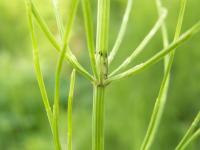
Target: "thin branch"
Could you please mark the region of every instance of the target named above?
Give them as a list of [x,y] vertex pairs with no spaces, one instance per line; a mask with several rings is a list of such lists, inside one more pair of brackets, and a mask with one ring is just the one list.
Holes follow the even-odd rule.
[[39,55],[38,45],[37,42],[34,30],[34,27],[32,18],[31,7],[30,0],[26,0],[26,2],[28,17],[29,27],[31,35],[32,42],[33,48],[33,57],[34,67],[36,75],[36,76],[40,90],[42,97],[42,98],[44,105],[48,118],[51,128],[52,130],[52,115],[53,117],[52,111],[50,106],[48,97],[45,85],[43,78],[43,75],[41,71]]
[[133,0],[128,0],[125,12],[123,18],[121,26],[117,37],[116,41],[108,58],[108,65],[110,65],[118,51],[124,37],[127,27],[128,22],[131,12]]
[[187,146],[200,136],[200,127],[186,142],[187,143],[183,143],[185,144],[180,148],[180,150],[184,150]]
[[[174,49],[169,55],[165,56],[165,65],[164,63],[165,68],[165,72],[161,85],[158,97],[156,100],[152,115],[151,116],[150,122],[143,142],[141,148],[141,150],[149,150],[155,138],[155,135],[158,129],[160,122],[164,109],[167,97],[168,88],[169,84],[171,67],[173,62],[174,53]],[[183,19],[184,14],[185,10],[185,6],[186,4],[183,0],[181,4],[180,16],[179,14],[177,26],[175,34],[175,41],[179,37],[181,30]],[[165,44],[168,43],[168,39],[166,39],[167,35],[166,35],[167,33],[163,31],[166,31],[164,26],[162,24],[162,28],[163,41],[166,49],[167,45]],[[157,0],[157,7],[159,14],[162,9],[161,3],[160,0]],[[183,5],[182,4],[183,3],[185,4],[185,5]],[[182,9],[183,6],[184,9]]]
[[168,54],[176,48],[182,44],[194,35],[200,31],[200,21],[197,23],[191,28],[183,34],[180,37],[180,38],[171,44],[166,48],[162,50],[146,61],[145,62],[138,65],[124,72],[117,75],[113,76],[109,78],[105,81],[105,84],[108,84],[113,81],[118,80],[123,78],[128,77],[137,73],[144,70],[150,66],[156,63],[160,60],[162,59]]
[[38,46],[34,31],[33,24],[31,9],[31,1],[29,0],[27,0],[28,16],[29,23],[31,34],[32,41],[33,47],[33,52],[34,66],[39,86],[43,101],[48,118],[52,133],[53,133],[53,136],[56,149],[60,150],[60,146],[59,139],[57,138],[57,134],[55,134],[55,130],[54,119],[54,115],[51,109],[48,98],[45,85],[43,80],[43,76],[41,70],[39,56]]
[[121,65],[112,72],[109,76],[113,76],[114,75],[119,71],[128,66],[139,54],[143,51],[145,47],[150,41],[160,28],[164,21],[167,15],[167,10],[163,8],[162,11],[162,15],[161,15],[156,23],[151,30],[144,39],[139,45],[133,52],[130,56],[125,59]]
[[82,6],[84,18],[86,34],[88,49],[90,60],[91,66],[94,74],[97,79],[98,74],[97,73],[97,69],[95,56],[95,52],[94,35],[93,26],[92,15],[91,4],[91,0],[82,0]]
[[60,41],[61,40],[64,33],[63,28],[63,23],[59,12],[59,8],[58,4],[59,6],[58,0],[52,0],[52,4],[54,11],[54,12],[56,19],[58,29],[60,37]]
[[68,150],[72,150],[72,111],[73,99],[74,93],[75,79],[76,75],[75,70],[73,70],[71,75],[70,86],[69,94],[68,99],[68,143],[67,141],[68,145],[67,143]]
[[[169,45],[168,34],[166,26],[166,24],[164,21],[161,27],[161,30],[163,42],[163,47],[165,48]],[[161,0],[156,0],[156,2],[157,10],[160,16],[161,16],[163,6],[162,5]],[[166,55],[168,56],[165,56],[164,61],[164,69],[166,73],[167,67],[167,63],[168,65],[170,55]]]
[[184,136],[179,143],[175,149],[176,150],[181,150],[185,148],[183,147],[187,147],[185,146],[189,144],[187,144],[190,138],[191,136],[192,138],[192,134],[194,131],[198,126],[200,122],[200,110],[199,113],[198,113],[190,127]]
[[[63,39],[62,40],[62,50],[59,57],[57,66],[56,70],[55,81],[55,91],[54,95],[53,118],[53,123],[55,127],[54,129],[54,133],[58,139],[59,137],[58,130],[58,126],[59,108],[60,90],[60,77],[63,64],[65,55],[67,50],[67,46],[69,41],[70,34],[72,29],[72,27],[74,20],[79,0],[72,0],[71,2],[69,16],[66,27]],[[58,147],[58,149],[62,149],[60,148]]]
[[[42,30],[43,31],[47,38],[54,47],[58,52],[61,52],[61,48],[59,44],[56,40],[52,33],[50,31],[44,20],[40,15],[33,2],[31,0],[31,9],[34,16],[39,26]],[[65,54],[65,58],[72,66],[73,67],[86,78],[91,81],[94,81],[94,79],[92,75],[85,70],[83,66],[80,65],[82,64],[80,64],[72,53],[70,49],[68,48],[70,47],[67,47],[69,52]]]

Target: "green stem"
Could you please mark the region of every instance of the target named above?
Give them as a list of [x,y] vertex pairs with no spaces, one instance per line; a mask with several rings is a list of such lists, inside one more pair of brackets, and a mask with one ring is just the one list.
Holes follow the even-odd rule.
[[75,70],[73,70],[71,75],[70,86],[69,94],[68,99],[68,138],[67,147],[68,149],[66,150],[72,150],[72,107],[74,92],[75,81],[75,77],[76,73],[75,75]]
[[[141,147],[141,150],[149,150],[155,138],[155,135],[158,129],[162,116],[165,106],[167,95],[170,78],[170,72],[173,61],[174,55],[174,51],[172,51],[169,55],[165,56],[165,62],[164,64],[165,68],[165,72],[161,85],[158,97],[155,104],[151,118],[143,143]],[[177,27],[176,29],[174,41],[176,41],[179,37],[181,30],[183,20],[184,12],[185,12],[186,0],[183,0],[181,4],[183,3],[185,5],[182,5],[178,19]],[[165,49],[167,47],[168,39],[166,39],[167,35],[167,32],[163,32],[164,31],[166,31],[166,29],[162,24],[162,29],[163,41]],[[157,0],[157,8],[160,15],[163,7],[162,7],[160,2],[161,1]]]
[[92,146],[92,150],[104,150],[104,99],[105,87],[103,86],[94,85],[93,90],[94,88],[93,102],[93,124]]
[[33,48],[33,59],[34,67],[38,84],[40,89],[41,94],[43,102],[47,115],[50,125],[52,131],[52,116],[53,116],[47,93],[46,88],[44,81],[43,76],[41,69],[39,55],[39,51],[37,42],[34,30],[33,20],[32,16],[31,7],[31,2],[28,0],[26,0],[26,4],[27,10],[28,20],[31,36]]
[[107,79],[104,83],[104,84],[108,84],[113,81],[118,80],[123,78],[128,77],[146,69],[148,67],[156,63],[162,59],[172,51],[176,48],[182,44],[194,35],[200,31],[200,21],[197,23],[191,28],[183,34],[180,37],[180,38],[171,44],[166,48],[165,48],[146,61],[145,62],[138,65],[124,72],[117,75],[111,77]]
[[59,0],[52,0],[52,4],[53,6],[54,12],[56,19],[58,29],[60,37],[60,41],[61,40],[64,32],[63,29],[63,23],[59,12],[58,1]]
[[122,64],[117,67],[109,76],[113,76],[114,75],[121,70],[127,67],[142,51],[143,53],[143,51],[146,46],[154,36],[160,28],[164,21],[167,15],[167,10],[163,8],[162,11],[162,16],[161,14],[159,18],[153,27],[147,35],[142,41],[139,45],[132,53],[132,54],[125,59],[122,63]]
[[104,82],[107,78],[108,70],[108,61],[107,57],[108,45],[109,17],[110,9],[110,0],[98,0],[97,27],[96,47],[97,57],[96,55],[97,66],[97,70],[98,76],[97,83],[94,84],[93,111],[93,117],[92,128],[93,126],[92,133],[92,150],[104,150],[104,97],[105,87]]
[[121,27],[120,27],[118,35],[114,45],[109,55],[108,60],[108,64],[110,65],[118,51],[123,40],[127,27],[129,18],[131,13],[133,0],[128,0],[126,8],[122,21]]
[[185,144],[178,150],[183,150],[191,143],[200,136],[200,127],[186,142],[187,143],[183,143]]
[[[31,11],[37,22],[39,26],[47,38],[57,51],[57,52],[61,52],[62,50],[62,48],[56,40],[54,36],[50,31],[47,25],[37,9],[35,5],[32,1],[33,0],[30,0],[30,5]],[[91,81],[94,81],[94,79],[92,75],[86,70],[85,69],[78,61],[75,56],[74,56],[68,46],[67,48],[68,53],[65,54],[65,60],[66,60],[70,63],[72,67],[76,69],[77,71],[78,72],[84,76],[86,78]]]
[[97,61],[97,65],[98,77],[100,84],[103,84],[104,79],[108,78],[107,77],[108,71],[108,61],[107,57],[108,45],[108,40],[109,22],[110,4],[110,0],[98,0],[98,7],[97,24],[97,32],[96,43]]
[[66,27],[63,39],[61,40],[63,41],[62,46],[62,50],[59,57],[58,62],[57,69],[56,67],[55,84],[55,88],[54,103],[53,120],[54,128],[54,132],[56,139],[55,143],[56,145],[57,150],[59,150],[61,149],[59,141],[58,124],[59,110],[59,106],[60,88],[60,77],[63,64],[64,58],[65,58],[65,54],[66,52],[69,39],[71,28],[72,30],[72,27],[76,12],[78,3],[78,0],[74,0],[72,1],[71,2],[71,8],[69,14],[69,18]]
[[182,150],[182,149],[187,142],[189,141],[190,137],[192,137],[192,134],[194,131],[198,126],[200,122],[200,110],[199,113],[198,113],[190,127],[184,136],[179,143],[175,149],[176,150]]
[[87,42],[89,55],[90,59],[91,67],[93,71],[95,77],[97,78],[98,74],[97,73],[97,69],[95,55],[95,49],[94,36],[92,16],[91,4],[91,0],[82,0],[82,6],[84,18],[85,27]]

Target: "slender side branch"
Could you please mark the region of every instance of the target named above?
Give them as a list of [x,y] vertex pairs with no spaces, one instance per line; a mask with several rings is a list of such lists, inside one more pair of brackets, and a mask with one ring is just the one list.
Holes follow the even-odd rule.
[[[53,123],[55,127],[54,128],[54,133],[56,136],[58,141],[59,141],[58,126],[59,109],[59,105],[60,89],[60,77],[62,68],[65,55],[67,48],[66,48],[68,44],[70,33],[70,32],[72,29],[72,27],[76,12],[78,3],[78,0],[72,0],[71,2],[71,6],[69,14],[69,18],[67,22],[66,29],[64,35],[64,37],[62,41],[62,50],[60,54],[56,70],[55,81],[55,89],[54,102],[53,119],[54,117],[53,122],[55,123]],[[60,149],[60,147],[58,147],[56,148]]]
[[97,79],[98,74],[97,71],[97,69],[95,55],[95,51],[94,36],[92,16],[91,5],[91,0],[82,0],[82,6],[84,18],[85,26],[87,41],[88,49],[90,60],[91,66],[94,74]]
[[60,41],[61,40],[64,33],[63,28],[63,24],[59,11],[58,7],[59,9],[58,4],[58,0],[52,0],[52,4],[53,6],[54,12],[56,19],[58,29],[60,37]]
[[[44,20],[40,15],[33,2],[31,0],[31,10],[39,26],[46,36],[47,38],[54,47],[58,52],[61,52],[61,48],[59,44],[56,40],[52,33],[50,31]],[[75,56],[74,56],[69,48],[70,47],[67,47],[69,52],[65,54],[65,59],[80,73],[86,78],[91,81],[94,81],[94,79],[92,75],[86,71],[84,67],[78,62]]]
[[128,22],[131,12],[133,0],[128,0],[125,12],[123,18],[121,26],[117,37],[116,41],[108,58],[108,65],[110,65],[118,51],[124,37],[126,30]]
[[180,150],[184,150],[187,146],[200,136],[200,127],[186,142],[187,143],[183,143],[185,144],[180,148]]
[[73,101],[74,93],[75,79],[76,75],[75,70],[73,70],[71,75],[70,86],[69,94],[68,99],[68,140],[67,144],[68,143],[67,145],[68,149],[66,150],[72,150],[72,109]]
[[190,137],[192,137],[192,134],[196,128],[197,128],[200,123],[200,110],[199,113],[198,113],[190,127],[184,136],[179,143],[175,149],[176,150],[183,150],[186,146],[187,145],[191,142],[188,141],[192,141],[189,139],[194,139]]
[[33,48],[33,57],[34,67],[36,75],[36,76],[40,90],[42,97],[42,98],[47,115],[51,128],[52,131],[52,116],[53,116],[51,108],[49,102],[48,96],[46,90],[45,84],[43,78],[43,76],[41,70],[40,64],[39,53],[38,46],[36,38],[34,31],[34,27],[32,17],[31,9],[31,5],[29,0],[26,0],[27,11],[28,15],[29,28],[30,28],[32,42]]
[[139,54],[143,51],[145,47],[150,41],[160,28],[164,21],[167,15],[167,10],[163,8],[162,10],[162,14],[159,18],[155,25],[154,26],[144,39],[139,45],[128,58],[125,59],[121,65],[112,72],[109,76],[113,76],[114,75],[119,71],[128,66]]
[[54,115],[51,109],[48,98],[45,86],[43,79],[43,76],[40,68],[40,64],[38,48],[37,41],[35,37],[35,35],[33,27],[33,23],[31,9],[31,4],[29,0],[27,0],[28,14],[29,23],[31,34],[33,46],[33,52],[34,66],[39,86],[43,101],[48,118],[51,129],[53,136],[54,141],[56,148],[57,149],[59,150],[60,149],[60,145],[57,139],[58,139],[57,136],[54,131],[55,131],[54,119]]
[[186,41],[194,35],[200,31],[200,21],[197,23],[191,28],[183,34],[180,37],[180,38],[171,44],[166,48],[162,50],[156,54],[148,60],[147,61],[136,66],[124,72],[117,75],[113,76],[109,78],[105,81],[105,84],[108,84],[113,81],[118,80],[123,78],[128,77],[137,73],[144,70],[150,66],[156,63],[160,60],[162,59],[168,54],[176,48]]
[[[166,24],[164,21],[161,27],[161,30],[163,42],[163,47],[166,48],[167,48],[168,44],[169,46],[168,34],[166,26]],[[156,0],[156,2],[157,10],[160,16],[161,16],[163,5],[162,7],[161,0]],[[164,61],[164,68],[166,74],[167,68],[167,67],[169,60],[170,55],[166,55],[168,56],[165,56]]]
[[[165,68],[165,72],[161,85],[158,97],[155,104],[151,118],[146,134],[143,142],[141,148],[141,150],[149,150],[154,140],[155,136],[156,133],[163,113],[167,97],[168,88],[169,84],[171,67],[173,62],[174,52],[173,50],[169,55],[165,56],[165,65],[164,63]],[[181,30],[185,9],[184,8],[183,10],[181,6],[180,14],[178,18],[177,29],[176,27],[175,37],[175,41],[179,37]],[[168,39],[166,39],[167,36],[165,31],[167,30],[165,28],[162,24],[162,32],[164,44],[166,47],[166,43],[168,43]],[[157,2],[157,7],[159,14],[162,8],[160,1],[161,0],[156,0]],[[184,3],[183,7],[185,8],[186,3]],[[186,0],[182,1],[183,2]]]

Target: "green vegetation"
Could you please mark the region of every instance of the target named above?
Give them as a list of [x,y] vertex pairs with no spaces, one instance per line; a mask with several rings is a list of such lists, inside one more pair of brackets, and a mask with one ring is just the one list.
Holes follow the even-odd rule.
[[[53,138],[43,147],[36,144],[31,148],[27,145],[21,144],[19,148],[32,149],[53,149],[52,142],[54,141],[55,150],[68,149],[91,149],[95,150],[112,149],[139,149],[144,150],[161,148],[159,141],[164,144],[163,149],[171,149],[182,150],[189,147],[195,150],[199,144],[195,143],[200,135],[199,128],[200,119],[199,113],[184,136],[182,131],[174,137],[166,136],[165,130],[170,131],[167,126],[173,124],[177,126],[174,130],[178,131],[178,119],[169,119],[166,123],[164,119],[164,112],[175,115],[179,109],[175,107],[167,108],[166,102],[169,97],[168,91],[173,90],[173,86],[170,87],[170,80],[173,76],[172,71],[172,65],[174,61],[175,51],[179,46],[183,44],[200,31],[200,21],[196,23],[182,34],[181,33],[186,14],[187,0],[180,0],[180,10],[175,29],[175,33],[173,42],[169,43],[171,35],[168,28],[166,19],[167,15],[167,7],[159,0],[155,1],[159,18],[153,27],[142,41],[139,45],[126,59],[122,58],[126,53],[123,49],[133,44],[130,39],[125,47],[122,43],[126,41],[126,30],[131,31],[128,26],[128,20],[132,18],[132,9],[134,5],[133,0],[128,0],[126,6],[120,28],[117,32],[117,38],[111,34],[114,30],[108,26],[115,24],[111,16],[113,10],[112,6],[113,2],[109,0],[100,0],[96,3],[89,0],[72,0],[68,3],[67,18],[62,16],[61,6],[56,0],[52,0],[51,5],[52,20],[56,20],[54,33],[50,28],[48,23],[41,14],[39,7],[35,1],[30,0],[26,0],[29,28],[31,34],[33,49],[33,60],[36,76],[42,97],[43,102],[52,133]],[[83,45],[75,44],[79,49],[88,49],[89,56],[83,55],[83,58],[89,58],[91,71],[90,72],[85,59],[78,59],[77,54],[74,49],[72,42],[77,29],[77,21],[83,18],[85,28],[82,32],[86,35],[87,48]],[[161,69],[154,69],[157,73],[155,77],[148,77],[148,72],[145,80],[136,81],[145,75],[141,72],[159,62],[164,59],[164,73],[161,85],[154,107],[153,103],[146,100],[156,96],[156,88],[158,85]],[[83,76],[93,87],[93,93],[90,87],[86,93],[82,92],[85,87],[81,91],[81,86],[87,83],[77,76],[77,84],[75,87],[75,69],[77,74]],[[43,49],[50,49],[50,46],[43,46],[45,39],[56,49],[59,55],[56,60],[55,54],[51,55],[52,52],[47,51],[47,57],[40,57],[40,55],[45,56]],[[145,56],[144,48],[153,49],[162,46],[160,38],[162,40],[163,46],[162,50],[150,57]],[[63,78],[62,70],[68,73],[72,71],[66,69],[64,62],[66,60],[73,70],[71,74],[70,84],[66,83],[65,77]],[[136,86],[131,90],[125,78],[141,73],[137,80],[128,79],[128,82],[134,82]],[[93,103],[88,95],[84,98],[77,96],[75,91],[79,91],[83,94],[93,94]],[[145,81],[151,83],[149,87],[149,97],[142,89],[146,86]],[[43,62],[44,58],[50,61],[54,61],[55,69]],[[97,5],[96,23],[93,22],[93,18],[95,9],[90,9]],[[157,42],[157,46],[148,47],[150,41]],[[148,115],[144,117],[145,113],[150,112],[153,106],[152,116]],[[49,66],[49,71],[42,73],[45,66]],[[67,97],[66,86],[70,85],[68,99]],[[80,109],[83,105],[88,105],[90,109]],[[43,131],[44,137],[49,137],[48,131]],[[162,38],[155,34],[161,29]],[[198,102],[195,109],[192,109],[193,112],[199,111]],[[128,102],[125,100],[131,97],[135,102]],[[36,119],[36,125],[45,124]],[[94,24],[96,24],[96,45],[95,40]],[[54,84],[48,82],[47,78],[51,77]],[[42,132],[35,134],[42,139]],[[140,54],[143,58],[138,62],[137,58]],[[148,121],[148,117],[151,118],[148,127],[145,125]],[[167,124],[164,126],[160,126],[161,120]],[[12,149],[11,145],[9,146],[4,143],[7,149]],[[122,83],[113,82],[124,79]],[[79,11],[79,5],[82,5],[82,11]],[[112,39],[115,46],[110,46]],[[137,31],[136,33],[146,33],[143,31]],[[185,100],[178,103],[184,105]],[[124,2],[117,2],[121,6]],[[67,112],[64,107],[67,103]],[[182,50],[180,54],[184,54],[182,46]],[[149,55],[154,51],[148,51]],[[176,88],[176,92],[182,88],[180,88]],[[177,92],[174,100],[177,100]],[[72,102],[74,107],[72,114]],[[91,111],[91,103],[94,109]],[[41,115],[42,121],[45,116]],[[137,118],[133,120],[132,115]],[[152,26],[152,21],[148,26]],[[156,41],[152,39],[156,36]],[[187,92],[192,92],[189,88]],[[115,97],[111,91],[115,92]],[[146,135],[144,132],[147,127]],[[119,15],[113,15],[117,18]],[[192,103],[188,102],[186,106]],[[144,95],[143,99],[139,98]],[[181,135],[184,137],[180,140]],[[187,122],[191,122],[190,118]],[[61,0],[60,3],[65,3]],[[52,95],[52,88],[54,91]],[[139,101],[133,99],[140,99]],[[186,112],[180,111],[184,114]],[[120,65],[118,63],[122,61]],[[92,142],[90,143],[90,137]]]

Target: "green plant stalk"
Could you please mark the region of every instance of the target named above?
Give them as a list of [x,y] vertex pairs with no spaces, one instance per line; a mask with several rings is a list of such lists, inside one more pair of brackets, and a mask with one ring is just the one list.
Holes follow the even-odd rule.
[[124,72],[117,75],[111,77],[107,79],[104,83],[105,85],[109,84],[114,81],[128,77],[134,75],[139,72],[143,71],[144,70],[150,66],[156,63],[162,59],[172,51],[176,48],[182,44],[194,35],[200,31],[200,22],[198,22],[191,28],[183,34],[180,37],[180,38],[171,44],[166,48],[165,48],[143,63],[140,64]]
[[[47,38],[54,47],[58,52],[61,52],[62,49],[59,44],[56,40],[52,33],[50,31],[44,20],[40,15],[37,9],[32,1],[31,2],[31,10],[39,26],[46,36]],[[70,47],[66,47],[69,49],[67,53],[65,54],[65,58],[71,65],[71,66],[77,70],[77,72],[81,73],[84,77],[91,81],[94,81],[94,79],[92,75],[85,70],[77,60],[75,56],[74,56],[69,48]]]
[[72,110],[73,100],[74,92],[75,80],[76,74],[75,70],[73,70],[71,75],[70,86],[69,94],[68,99],[68,139],[67,150],[72,150]]
[[58,145],[57,144],[57,137],[56,133],[54,132],[55,130],[54,118],[54,114],[51,109],[48,98],[45,86],[43,79],[43,76],[40,68],[40,64],[38,50],[37,42],[35,36],[34,30],[33,27],[33,23],[32,18],[30,1],[25,1],[27,2],[28,10],[29,23],[30,27],[31,34],[33,46],[33,52],[34,66],[36,74],[36,75],[40,89],[43,101],[47,114],[49,122],[53,136],[54,142],[57,148]]
[[100,82],[100,84],[103,84],[103,81],[106,77],[107,79],[108,67],[108,61],[107,57],[108,45],[108,40],[109,22],[110,4],[110,0],[98,0],[98,5],[97,22],[97,34],[96,41],[97,63],[98,78]]
[[58,150],[62,149],[60,147],[59,140],[58,125],[59,107],[60,88],[60,77],[62,68],[65,55],[67,48],[66,48],[68,44],[70,33],[72,29],[72,27],[76,12],[78,3],[78,0],[72,0],[71,2],[71,6],[69,14],[69,18],[67,22],[66,28],[63,39],[61,40],[63,41],[62,50],[59,57],[58,64],[56,69],[55,82],[55,91],[54,100],[53,119],[54,123],[53,124],[55,125],[54,130],[54,134],[56,135],[57,141],[56,146]]
[[40,90],[42,97],[43,102],[47,115],[51,129],[52,131],[52,116],[53,116],[51,108],[49,102],[48,96],[46,90],[45,84],[43,78],[43,76],[41,70],[40,64],[39,53],[38,46],[36,38],[34,31],[34,27],[32,17],[31,9],[31,5],[29,0],[26,0],[26,4],[28,16],[29,27],[31,35],[32,42],[33,48],[33,57],[34,67],[36,75],[36,76]]
[[53,131],[54,139],[54,145],[56,150],[61,150],[61,147],[59,138],[58,123],[58,117],[59,113],[58,110],[58,106],[55,106],[54,104],[53,108],[53,112],[52,125],[53,129],[52,127]]
[[[161,30],[163,43],[163,47],[166,48],[167,48],[169,44],[167,28],[166,29],[166,24],[164,21],[161,27]],[[163,7],[160,0],[156,0],[157,12],[158,10],[159,15],[161,15],[161,11]],[[166,55],[168,56],[165,56],[164,61],[164,69],[165,73],[164,71],[165,74],[167,70],[167,67],[169,60],[170,55]]]
[[131,12],[133,0],[128,0],[125,12],[123,18],[122,22],[117,38],[113,47],[109,55],[108,60],[108,65],[110,65],[118,51],[124,37],[126,30],[128,22]]
[[104,82],[107,78],[108,70],[108,61],[107,57],[108,43],[109,22],[110,10],[110,0],[98,0],[97,24],[96,50],[97,54],[96,53],[97,68],[98,78],[96,83],[94,83],[93,104],[92,135],[92,150],[104,150],[104,96],[106,85],[105,87]]
[[175,150],[183,150],[185,146],[189,144],[188,141],[192,141],[188,139],[194,139],[190,137],[192,137],[192,134],[194,131],[198,126],[200,122],[200,112],[199,112],[192,123],[190,127],[184,136],[176,147]]
[[91,0],[82,0],[82,7],[84,18],[85,27],[87,42],[89,55],[90,59],[90,63],[93,71],[94,76],[97,78],[98,76],[96,63],[95,54],[95,49],[93,27],[92,15],[91,4]]
[[200,128],[189,138],[179,150],[183,150],[192,142],[200,136]]
[[[154,140],[155,135],[161,119],[164,109],[167,97],[168,88],[170,79],[170,74],[168,74],[170,68],[167,66],[171,65],[169,63],[169,55],[166,55],[164,59],[164,76],[159,93],[159,94],[156,100],[152,115],[145,137],[140,149],[149,149]],[[165,22],[164,21],[161,27],[161,28],[163,43],[163,47],[166,48],[169,44],[167,30],[165,24]],[[160,15],[163,13],[161,12],[163,8],[160,2],[160,0],[156,0],[157,8],[159,16]]]
[[104,86],[100,86],[94,85],[93,98],[93,115],[92,130],[93,128],[92,135],[92,150],[104,150],[104,98],[105,88]]
[[[56,149],[61,149],[60,143],[59,140],[58,123],[58,119],[59,111],[58,113],[59,103],[56,107],[54,104],[53,109],[53,132],[55,136],[55,140],[56,139],[54,143],[55,143],[56,147]],[[57,25],[59,32],[60,40],[62,39],[63,33],[63,28],[62,24],[63,25],[59,14],[58,7],[58,1],[56,0],[52,0],[52,4],[53,6],[54,12],[56,19]],[[57,92],[59,92],[59,89],[57,89]],[[59,87],[60,86],[56,87],[59,88]],[[57,93],[58,95],[60,94],[58,93]],[[59,100],[59,97],[58,98]]]
[[[144,140],[142,145],[141,150],[149,150],[154,140],[155,136],[156,133],[163,113],[166,101],[169,83],[170,77],[170,72],[173,61],[174,53],[174,51],[172,51],[169,55],[169,57],[165,56],[167,57],[167,61],[165,57],[165,61],[166,60],[164,65],[165,67],[165,72],[163,80],[161,84],[161,86],[158,97],[155,104],[151,118]],[[180,11],[180,16],[179,14],[178,21],[175,36],[174,41],[177,40],[180,34],[183,20],[184,13],[185,11],[186,2],[185,0],[180,4],[183,4]],[[159,1],[157,1],[157,5],[159,14],[162,8],[159,4]],[[164,43],[168,42],[167,41],[167,39],[163,39]],[[165,32],[163,32],[163,37],[166,37]],[[163,26],[162,32],[164,28],[165,29]]]
[[144,39],[139,45],[132,53],[132,54],[123,61],[121,65],[114,70],[109,76],[113,76],[114,75],[121,70],[127,67],[139,54],[143,51],[145,47],[150,41],[160,28],[164,21],[167,15],[167,10],[163,8],[162,10],[162,14],[157,21],[153,27]]
[[59,0],[52,0],[52,4],[54,11],[54,12],[56,19],[58,29],[60,36],[60,40],[61,40],[64,33],[63,28],[63,23],[59,12],[58,1]]

